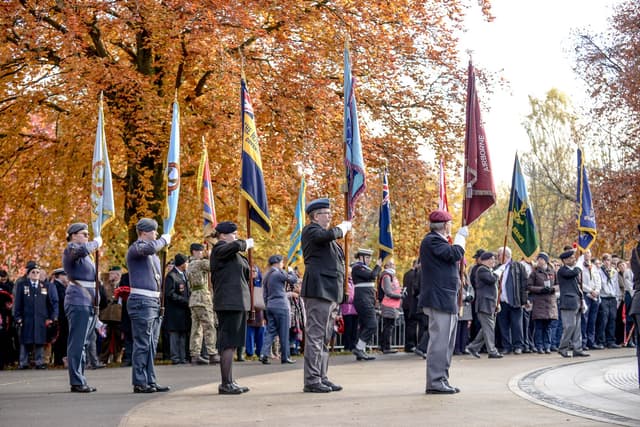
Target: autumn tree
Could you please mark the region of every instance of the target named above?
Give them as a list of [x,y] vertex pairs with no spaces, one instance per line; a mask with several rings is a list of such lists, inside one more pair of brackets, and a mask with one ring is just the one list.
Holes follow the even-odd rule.
[[[258,259],[265,259],[273,249],[285,253],[299,181],[298,166],[309,173],[307,197],[330,196],[342,207],[338,186],[343,179],[342,138],[342,50],[346,39],[350,42],[366,164],[375,171],[388,158],[395,202],[399,253],[409,254],[417,224],[426,224],[425,209],[432,196],[423,190],[431,179],[417,152],[421,145],[451,157],[461,151],[465,73],[458,62],[457,39],[467,7],[463,1],[279,1],[242,0],[237,2],[213,0],[129,1],[80,0],[58,1],[10,0],[1,4],[0,89],[0,202],[5,207],[0,219],[4,237],[0,250],[14,267],[33,257],[55,267],[59,262],[65,227],[70,221],[89,219],[90,167],[99,92],[104,92],[106,132],[113,172],[118,219],[104,230],[106,259],[120,263],[128,242],[135,238],[133,226],[140,216],[152,216],[161,221],[164,195],[162,166],[169,140],[172,100],[179,100],[182,116],[181,197],[172,249],[185,251],[191,240],[200,240],[200,205],[196,195],[196,173],[203,137],[207,140],[218,219],[237,220],[240,150],[239,81],[242,71],[246,75],[258,126],[264,172],[274,228],[273,237],[258,236]],[[369,230],[369,224],[356,224],[356,230]],[[488,15],[488,1],[483,1],[482,12]]]

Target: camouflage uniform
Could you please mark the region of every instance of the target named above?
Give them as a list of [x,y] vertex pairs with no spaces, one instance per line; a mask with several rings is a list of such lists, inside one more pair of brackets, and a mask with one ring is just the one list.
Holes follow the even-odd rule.
[[192,323],[190,338],[190,348],[191,356],[195,357],[200,355],[204,334],[204,339],[207,352],[210,356],[217,355],[216,342],[215,316],[213,310],[212,296],[209,290],[209,280],[210,264],[207,258],[198,260],[192,259],[189,263],[187,270],[187,277],[190,284],[191,293],[189,301]]

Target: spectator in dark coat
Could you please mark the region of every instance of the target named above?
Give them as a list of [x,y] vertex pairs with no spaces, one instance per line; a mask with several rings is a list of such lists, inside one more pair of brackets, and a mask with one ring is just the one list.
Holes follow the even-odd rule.
[[190,329],[189,289],[185,272],[187,268],[187,257],[179,253],[174,256],[174,267],[167,276],[165,282],[165,326],[169,332],[170,340],[170,357],[172,365],[187,363],[186,357],[187,353],[187,334]]
[[536,349],[538,353],[551,353],[551,325],[552,321],[558,318],[557,296],[559,291],[555,272],[549,265],[549,258],[546,253],[540,252],[537,257],[536,265],[528,279],[528,290],[533,306],[531,314],[531,318],[534,322],[534,340]]
[[528,303],[527,283],[528,275],[524,266],[520,263],[512,260],[510,248],[505,247],[498,250],[497,258],[499,263],[503,263],[496,270],[497,275],[501,278],[499,285],[501,287],[500,298],[500,311],[497,318],[502,338],[502,347],[506,355],[512,352],[515,354],[521,354],[525,348],[523,324],[523,312]]

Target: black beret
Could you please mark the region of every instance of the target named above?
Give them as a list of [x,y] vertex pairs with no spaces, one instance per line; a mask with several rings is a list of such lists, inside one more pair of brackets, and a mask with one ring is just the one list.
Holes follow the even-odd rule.
[[312,201],[307,204],[305,210],[306,214],[309,214],[314,211],[320,209],[326,209],[330,208],[330,200],[327,198],[320,198]]
[[269,257],[268,262],[271,265],[277,264],[283,260],[283,258],[281,255],[277,254]]
[[84,230],[88,230],[88,225],[84,223],[78,222],[70,225],[67,229],[67,241],[69,241],[71,235],[79,232]]
[[225,221],[218,223],[215,228],[215,229],[218,233],[225,234],[229,234],[234,232],[238,229],[237,225],[233,222],[229,221]]
[[540,252],[537,256],[536,260],[537,259],[541,258],[545,260],[546,263],[549,263],[550,260],[548,254],[544,252]]
[[27,274],[34,269],[39,269],[39,267],[36,261],[30,260],[32,261],[27,262],[26,266],[26,270]]
[[203,251],[205,246],[199,243],[192,243],[190,246],[190,251]]
[[176,266],[180,266],[186,263],[188,259],[187,258],[186,256],[180,253],[179,253],[175,255],[174,260],[174,265]]
[[136,229],[139,231],[144,232],[148,232],[157,230],[158,226],[158,224],[154,219],[148,218],[141,218],[136,225]]
[[372,256],[373,254],[373,250],[369,249],[361,248],[359,248],[355,255],[357,257],[362,255],[363,256]]
[[473,256],[473,259],[477,259],[485,252],[486,252],[485,250],[481,248],[482,249],[478,249]]
[[0,277],[8,277],[8,274],[6,270],[0,270]]
[[479,259],[482,261],[488,260],[496,256],[497,255],[492,252],[488,251],[484,251],[479,255]]
[[64,268],[58,268],[54,270],[53,273],[54,276],[62,275],[66,275],[66,271],[65,273]]
[[559,255],[559,258],[562,260],[566,259],[574,255],[575,252],[572,248],[571,250],[567,250]]

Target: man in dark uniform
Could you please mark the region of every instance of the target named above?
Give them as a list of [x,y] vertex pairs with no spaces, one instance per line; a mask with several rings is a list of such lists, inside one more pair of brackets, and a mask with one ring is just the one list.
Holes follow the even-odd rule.
[[344,237],[351,228],[351,223],[346,220],[336,227],[330,228],[331,214],[329,198],[315,199],[306,206],[305,211],[310,220],[309,224],[303,228],[301,238],[305,266],[301,294],[304,299],[307,322],[304,355],[304,392],[322,393],[341,390],[342,387],[331,382],[327,376],[329,352],[328,346],[333,333],[334,324],[338,309],[338,304],[342,302],[344,293],[343,285],[345,276],[344,253],[335,240]]
[[560,355],[564,357],[570,357],[569,350],[573,349],[573,356],[586,357],[590,355],[582,350],[581,321],[583,295],[582,286],[581,270],[576,264],[577,259],[575,255],[575,251],[573,249],[563,252],[559,257],[564,264],[558,269],[557,278],[560,290],[559,307],[563,330],[559,350]]
[[359,249],[355,255],[356,261],[351,267],[351,274],[354,286],[354,296],[353,303],[358,315],[358,323],[359,327],[358,336],[358,340],[355,347],[352,351],[357,360],[372,360],[376,358],[366,353],[366,345],[375,334],[378,324],[375,311],[376,293],[376,284],[377,278],[381,270],[381,260],[378,260],[373,271],[368,265],[371,259],[373,251],[369,249]]
[[174,268],[167,274],[165,282],[165,327],[169,331],[170,341],[170,357],[173,365],[186,363],[187,338],[187,334],[190,329],[190,321],[189,298],[190,294],[189,287],[185,273],[188,266],[188,258],[179,252],[174,258]]
[[53,271],[53,284],[55,285],[58,296],[59,317],[58,318],[58,337],[53,345],[54,365],[57,366],[64,366],[64,359],[67,355],[68,331],[69,327],[67,318],[64,309],[64,304],[66,289],[68,285],[68,277],[63,268],[59,268]]
[[421,277],[421,288],[419,304],[429,319],[429,343],[427,349],[427,375],[426,394],[448,394],[459,393],[459,389],[450,385],[448,381],[448,374],[455,343],[455,335],[457,324],[457,315],[458,311],[457,294],[460,290],[459,270],[458,263],[463,259],[466,240],[468,233],[467,227],[460,227],[452,245],[450,245],[447,238],[451,232],[451,216],[447,211],[437,210],[429,214],[430,232],[423,239],[420,249]]
[[168,234],[164,234],[156,241],[158,224],[155,220],[147,218],[141,218],[136,225],[138,240],[129,247],[127,254],[127,266],[129,271],[130,287],[130,295],[127,302],[127,309],[131,322],[133,342],[132,361],[132,381],[134,393],[149,393],[169,391],[170,387],[159,385],[156,380],[154,362],[160,329],[161,321],[160,312],[160,295],[161,267],[157,253],[170,243],[172,237]]

